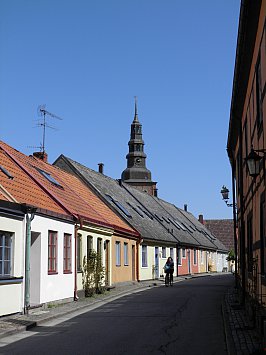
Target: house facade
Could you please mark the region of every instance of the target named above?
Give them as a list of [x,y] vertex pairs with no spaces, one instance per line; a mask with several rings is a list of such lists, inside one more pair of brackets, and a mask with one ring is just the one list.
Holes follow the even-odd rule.
[[24,304],[24,292],[23,283],[24,270],[23,266],[24,264],[23,255],[25,232],[25,214],[19,204],[11,203],[5,199],[5,197],[0,193],[1,200],[0,203],[0,247],[1,253],[0,272],[1,270],[0,279],[0,316],[20,312],[22,311]]
[[262,317],[257,317],[259,312],[264,313],[264,309],[266,290],[266,235],[265,220],[266,216],[265,201],[265,153],[266,131],[265,127],[266,105],[265,95],[266,87],[266,40],[265,25],[266,5],[265,1],[257,1],[243,0],[241,4],[235,66],[229,126],[227,148],[232,170],[233,192],[234,203],[237,207],[235,216],[238,230],[238,240],[237,251],[239,263],[237,269],[242,303],[246,305],[254,315],[255,308],[261,310],[256,312],[256,319],[262,319]]
[[[136,273],[132,271],[133,264],[136,268],[137,261],[130,256],[134,248],[136,254],[138,236],[139,234],[123,221],[114,213],[77,178],[33,156],[28,157],[0,141],[1,166],[0,179],[1,202],[17,203],[23,207],[19,223],[13,218],[6,221],[1,217],[0,224],[0,230],[18,235],[18,227],[22,231],[13,246],[10,254],[14,258],[10,262],[14,267],[12,273],[8,276],[13,278],[13,284],[22,284],[20,298],[22,307],[27,308],[47,303],[77,299],[77,292],[83,289],[82,280],[82,263],[89,249],[94,249],[100,253],[105,271],[104,284],[111,285],[113,281],[130,281],[136,279]],[[112,244],[118,242],[123,243],[124,251],[128,250],[128,257],[120,267],[113,267],[113,251]],[[21,268],[20,281],[14,278],[17,262]],[[13,230],[11,227],[7,228],[7,224],[13,225]],[[0,243],[8,237],[4,235]],[[2,278],[6,278],[2,270]],[[7,280],[1,283],[7,285]],[[30,207],[33,212],[28,212]]]

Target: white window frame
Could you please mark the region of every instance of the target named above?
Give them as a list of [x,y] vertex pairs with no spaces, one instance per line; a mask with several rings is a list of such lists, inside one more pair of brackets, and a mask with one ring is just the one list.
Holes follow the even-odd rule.
[[162,258],[166,258],[166,247],[162,247]]
[[178,265],[181,266],[182,266],[182,252],[180,248],[178,248]]
[[116,249],[116,266],[121,266],[121,243],[120,241],[116,241],[115,245]]
[[124,242],[124,265],[127,266],[129,265],[128,260],[128,243]]
[[[11,277],[12,275],[13,256],[12,249],[14,234],[6,231],[0,231],[1,236],[3,237],[3,241],[1,245],[0,245],[2,248],[2,252],[1,261],[2,265],[0,269],[0,278],[3,277]],[[10,251],[9,252],[9,259],[5,259],[6,252],[5,254],[6,247],[8,247]],[[5,274],[4,272],[5,266],[6,261],[8,264],[9,273]],[[10,241],[10,242],[8,246],[4,245],[6,244],[5,241],[7,237]]]
[[148,249],[147,245],[142,245],[142,267],[148,267]]
[[198,260],[198,256],[197,249],[193,249],[193,265],[197,265]]
[[186,248],[182,248],[182,259],[185,259],[186,257]]

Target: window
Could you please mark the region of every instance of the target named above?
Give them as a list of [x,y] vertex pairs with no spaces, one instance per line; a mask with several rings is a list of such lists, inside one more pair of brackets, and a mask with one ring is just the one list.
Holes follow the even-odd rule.
[[2,231],[0,231],[0,277],[10,277],[11,275],[11,254],[12,238],[12,234],[8,232]]
[[93,248],[93,237],[91,236],[87,236],[87,257],[89,257],[91,252],[92,252]]
[[253,264],[253,241],[252,224],[252,214],[250,214],[247,219],[247,263],[248,271],[251,272],[252,272]]
[[166,247],[162,247],[162,258],[166,258]]
[[147,259],[147,247],[146,245],[142,245],[142,267],[146,267],[148,266]]
[[105,195],[107,198],[107,199],[115,204],[127,217],[132,218],[131,214],[129,212],[120,202],[116,200],[111,196],[107,194]]
[[170,256],[174,261],[174,252],[173,248],[170,248]]
[[57,232],[53,231],[49,231],[48,234],[48,274],[58,273],[57,272]]
[[116,250],[116,266],[121,266],[121,243],[118,241],[117,240],[115,244]]
[[193,261],[194,265],[197,265],[197,251],[195,248],[193,251]]
[[201,264],[204,264],[203,252],[201,249],[200,254]]
[[118,201],[117,200],[113,200],[114,204],[128,217],[132,217],[128,210]]
[[8,178],[12,180],[14,178],[9,172],[9,171],[4,168],[4,167],[0,165],[0,171],[2,171]]
[[181,249],[179,247],[178,252],[178,265],[182,265]]
[[144,218],[144,214],[142,212],[138,207],[134,206],[128,202],[126,203],[133,209],[143,218]]
[[79,234],[78,233],[77,240],[77,271],[80,272],[82,271],[82,236]]
[[164,220],[159,216],[155,213],[154,215],[159,222],[163,222]]
[[126,265],[127,267],[128,263],[128,243],[124,243],[124,265]]
[[38,168],[36,168],[42,176],[43,176],[49,181],[55,185],[59,187],[62,187],[58,181],[54,178],[53,177],[53,176],[46,172]]
[[72,268],[71,261],[71,240],[72,236],[69,234],[64,234],[64,268],[63,266],[64,273],[71,273],[71,266]]
[[147,211],[139,205],[138,208],[152,220],[153,220],[153,217],[151,213]]
[[101,238],[97,238],[97,250],[98,256],[99,254],[102,258],[102,239]]
[[186,249],[184,248],[182,248],[182,258],[186,258]]

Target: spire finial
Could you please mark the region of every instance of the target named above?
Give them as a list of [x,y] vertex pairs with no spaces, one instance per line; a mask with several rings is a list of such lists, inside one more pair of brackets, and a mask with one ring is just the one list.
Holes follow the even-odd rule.
[[137,96],[134,96],[135,102],[135,117],[138,113],[137,112]]
[[134,96],[135,102],[135,111],[134,118],[134,122],[138,122],[138,118],[137,105],[137,96]]

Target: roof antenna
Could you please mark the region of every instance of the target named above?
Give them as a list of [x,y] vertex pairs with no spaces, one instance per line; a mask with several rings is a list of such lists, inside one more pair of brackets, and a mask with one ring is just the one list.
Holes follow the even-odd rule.
[[40,116],[43,118],[38,122],[37,126],[39,127],[43,127],[43,137],[42,142],[39,148],[40,148],[40,150],[44,155],[45,151],[45,144],[46,132],[46,128],[56,129],[48,124],[47,121],[47,115],[53,118],[55,118],[59,120],[62,120],[62,118],[50,112],[45,109],[46,105],[39,105],[37,110],[38,116]]

